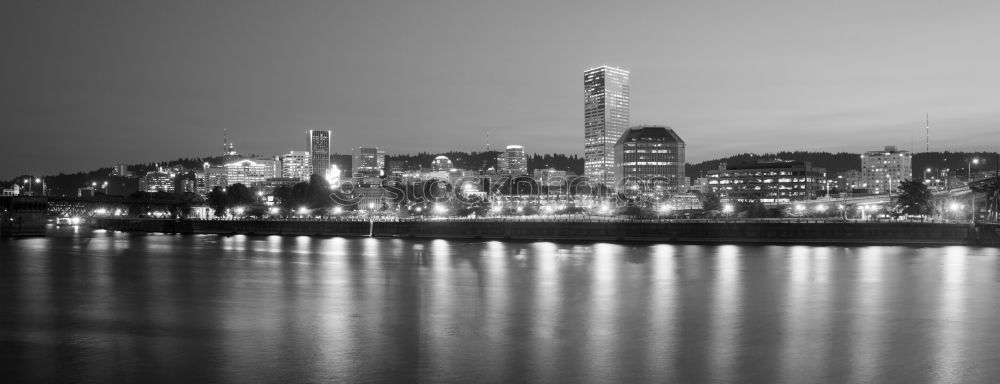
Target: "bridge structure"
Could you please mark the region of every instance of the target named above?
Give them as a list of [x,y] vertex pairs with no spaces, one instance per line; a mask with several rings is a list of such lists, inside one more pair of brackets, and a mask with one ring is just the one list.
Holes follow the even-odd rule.
[[48,197],[48,215],[58,217],[124,216],[176,217],[181,210],[189,203],[184,200],[144,199],[133,199],[125,197],[102,196],[94,197]]

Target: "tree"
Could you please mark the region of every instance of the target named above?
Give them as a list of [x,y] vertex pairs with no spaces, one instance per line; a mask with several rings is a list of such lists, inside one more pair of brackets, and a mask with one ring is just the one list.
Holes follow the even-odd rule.
[[719,196],[713,192],[709,192],[701,195],[702,208],[706,211],[720,211],[722,208],[721,202]]
[[316,174],[312,174],[306,188],[306,199],[310,208],[315,209],[320,209],[327,208],[334,202],[330,197],[331,191],[330,186],[326,179]]
[[241,183],[237,183],[232,185],[231,185],[226,189],[225,193],[227,200],[229,206],[248,206],[256,202],[256,198],[251,190],[245,185]]
[[896,200],[895,211],[907,215],[929,215],[933,213],[932,194],[924,183],[908,179],[901,182],[899,186],[900,194]]
[[217,186],[207,195],[206,204],[212,208],[216,217],[222,217],[225,215],[225,211],[228,205],[227,196],[221,187]]

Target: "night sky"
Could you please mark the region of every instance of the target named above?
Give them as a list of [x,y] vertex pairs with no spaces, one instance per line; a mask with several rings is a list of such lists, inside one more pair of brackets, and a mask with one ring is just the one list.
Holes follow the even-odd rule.
[[862,152],[891,145],[923,151],[925,114],[931,114],[931,151],[998,150],[1000,131],[1000,2],[974,1],[569,1],[189,1],[3,0],[0,5],[0,179],[24,173],[49,174],[89,170],[118,163],[148,162],[220,154],[224,128],[241,153],[276,154],[305,149],[307,129],[332,129],[334,152],[347,153],[358,145],[382,147],[391,154],[485,149],[487,130],[493,147],[522,143],[528,152],[583,153],[583,70],[606,63],[631,70],[631,123],[671,125],[687,143],[687,161],[696,162],[736,153],[799,150]]

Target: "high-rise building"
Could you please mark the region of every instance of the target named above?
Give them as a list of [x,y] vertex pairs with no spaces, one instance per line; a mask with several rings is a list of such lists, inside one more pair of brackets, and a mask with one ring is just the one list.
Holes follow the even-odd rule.
[[312,170],[312,173],[327,178],[330,167],[331,131],[309,130],[308,145]]
[[295,178],[304,181],[308,181],[313,172],[312,169],[311,156],[309,151],[290,151],[289,153],[281,156],[281,170],[280,175],[284,178]]
[[870,193],[877,194],[889,193],[897,188],[903,180],[912,179],[912,156],[909,151],[899,150],[894,146],[886,146],[883,151],[869,151],[861,156],[862,164],[862,188],[867,189]]
[[384,166],[384,152],[376,148],[371,148],[359,147],[354,150],[352,161],[352,174],[354,178],[378,178]]
[[614,145],[629,126],[629,72],[623,69],[607,66],[602,66],[584,71],[585,155],[585,175],[592,181],[611,187],[615,184],[614,157]]
[[508,145],[505,150],[506,151],[497,156],[497,173],[514,175],[515,176],[524,175],[528,174],[527,159],[522,145]]
[[640,126],[628,129],[620,138],[614,146],[615,168],[615,180],[620,183],[628,180],[645,190],[656,187],[664,189],[658,192],[672,194],[686,192],[685,165],[685,143],[672,128],[660,126]]

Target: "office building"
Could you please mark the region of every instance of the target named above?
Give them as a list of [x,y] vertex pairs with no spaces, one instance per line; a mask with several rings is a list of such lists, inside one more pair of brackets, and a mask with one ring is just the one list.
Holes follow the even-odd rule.
[[313,130],[308,130],[308,149],[310,153],[310,157],[312,173],[325,178],[329,176],[328,172],[330,168],[331,131]]
[[225,173],[224,185],[228,186],[239,183],[249,187],[257,186],[263,183],[268,179],[275,177],[275,161],[272,159],[246,159],[224,165]]
[[522,145],[508,145],[505,151],[497,156],[497,172],[501,174],[509,174],[515,176],[525,175],[528,174],[527,158]]
[[672,128],[661,126],[641,126],[631,128],[624,133],[614,146],[615,166],[615,180],[620,184],[615,187],[621,188],[626,182],[631,186],[636,186],[647,192],[652,192],[655,187],[657,192],[672,194],[686,192],[685,163],[685,143]]
[[374,148],[359,147],[354,149],[352,159],[352,177],[358,181],[378,179],[381,176],[384,165],[384,152]]
[[787,161],[776,159],[772,160],[750,161],[731,166],[722,163],[719,170],[708,172],[708,187],[721,198],[735,202],[750,202],[759,201],[766,204],[777,204],[818,198],[820,191],[825,191],[825,169],[812,166],[808,161]]
[[614,159],[614,145],[629,126],[629,74],[627,70],[606,66],[603,66],[584,71],[584,101],[585,175],[592,181],[611,187],[615,184]]
[[157,171],[147,172],[144,176],[139,179],[139,189],[148,192],[174,192],[175,188],[174,179],[176,175],[159,170]]
[[292,151],[281,156],[281,168],[280,177],[285,178],[296,179],[303,181],[308,181],[312,172],[311,156],[309,151]]
[[862,188],[873,194],[882,194],[889,193],[897,188],[903,180],[912,179],[912,156],[909,151],[899,150],[894,146],[887,146],[881,151],[867,151],[861,158],[862,167],[861,174]]

